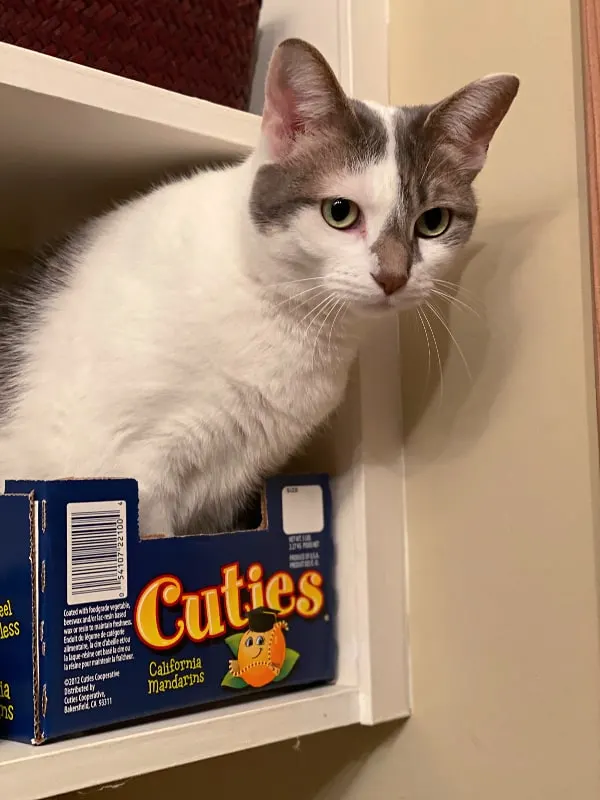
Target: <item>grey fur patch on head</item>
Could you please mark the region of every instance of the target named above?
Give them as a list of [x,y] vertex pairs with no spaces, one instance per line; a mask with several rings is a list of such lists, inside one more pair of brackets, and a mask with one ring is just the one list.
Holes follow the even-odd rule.
[[[471,184],[483,165],[489,142],[511,105],[518,90],[519,82],[514,75],[497,75],[469,84],[437,104],[397,108],[394,121],[395,157],[399,181],[398,209],[391,216],[380,238],[387,236],[387,250],[391,236],[402,242],[410,256],[406,267],[409,271],[412,264],[420,259],[420,239],[414,235],[414,225],[419,215],[428,209],[439,207],[448,209],[452,216],[451,225],[443,235],[444,246],[450,249],[461,247],[470,237],[477,215],[477,204]],[[381,251],[382,243],[375,242],[373,252]]]
[[320,189],[324,176],[344,172],[358,172],[385,158],[388,136],[383,119],[366,104],[355,100],[349,100],[343,112],[339,114],[331,128],[318,134],[312,135],[293,157],[261,166],[255,176],[250,199],[250,211],[252,220],[259,229],[265,232],[287,227],[294,216],[301,208],[318,203],[323,199]]
[[477,217],[477,205],[472,187],[473,173],[462,169],[460,162],[439,132],[425,125],[432,106],[416,106],[399,108],[394,116],[395,157],[399,180],[398,206],[394,217],[390,219],[382,234],[394,231],[394,236],[402,242],[409,256],[407,269],[420,260],[419,241],[414,235],[414,225],[419,214],[432,207],[442,206],[450,209],[452,213],[452,225],[444,237],[444,244],[449,247],[460,246],[467,240]]

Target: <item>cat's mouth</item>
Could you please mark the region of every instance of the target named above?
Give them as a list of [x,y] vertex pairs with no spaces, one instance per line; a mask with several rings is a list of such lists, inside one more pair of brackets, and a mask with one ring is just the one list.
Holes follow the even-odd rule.
[[379,295],[369,297],[363,300],[361,304],[363,308],[368,312],[384,313],[388,311],[400,310],[404,308],[411,308],[420,301],[415,297],[413,293],[407,293],[404,289],[389,295],[382,293]]
[[365,316],[373,317],[385,315],[391,313],[396,313],[410,310],[418,307],[423,303],[423,298],[412,295],[407,295],[403,293],[398,293],[397,295],[385,296],[367,301],[360,304],[359,313]]
[[356,303],[356,310],[359,315],[368,316],[381,316],[395,310],[399,307],[398,303],[393,301],[391,297],[384,296],[379,298],[372,298]]

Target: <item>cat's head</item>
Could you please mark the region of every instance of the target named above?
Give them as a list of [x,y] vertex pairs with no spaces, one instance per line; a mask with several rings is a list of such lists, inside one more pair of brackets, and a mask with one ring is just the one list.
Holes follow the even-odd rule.
[[251,219],[260,237],[260,245],[278,265],[277,273],[264,276],[269,285],[279,283],[282,293],[320,301],[328,293],[351,304],[356,310],[377,311],[415,306],[426,299],[460,248],[469,240],[478,210],[471,185],[484,164],[489,143],[517,93],[519,82],[513,75],[493,75],[471,83],[435,105],[396,108],[367,104],[348,98],[321,54],[306,42],[293,39],[280,44],[273,56],[267,76],[261,142],[254,160],[257,166],[250,198]]

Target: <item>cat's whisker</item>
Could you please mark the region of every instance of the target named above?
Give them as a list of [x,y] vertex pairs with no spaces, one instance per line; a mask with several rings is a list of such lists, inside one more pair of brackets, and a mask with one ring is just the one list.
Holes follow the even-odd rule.
[[334,296],[332,292],[331,292],[314,307],[310,309],[308,313],[302,318],[298,324],[298,328],[302,329],[302,324],[307,318],[312,317],[303,332],[303,337],[305,341],[308,337],[308,333],[312,325],[320,316],[324,305],[328,304]]
[[454,296],[440,290],[432,289],[431,293],[441,298],[450,305],[455,305],[460,310],[469,312],[481,320],[482,318],[480,313],[467,303]]
[[[318,324],[318,320],[322,318],[323,315],[328,314],[328,308],[329,310],[335,305],[337,301],[335,297],[331,295],[317,313],[312,319],[307,329],[306,336],[308,339],[308,331],[314,322]],[[311,367],[314,372],[315,366],[315,359],[319,342],[319,335],[323,324],[322,322],[312,342],[311,353]]]
[[300,283],[311,281],[318,281],[323,285],[326,281],[325,277],[320,276],[316,276],[314,277],[308,277],[286,281],[263,285],[263,288],[274,288]]
[[326,325],[328,319],[332,316],[327,338],[327,345],[326,352],[331,354],[332,348],[332,337],[335,326],[335,322],[340,313],[343,306],[343,301],[341,298],[337,298],[333,307],[326,317],[324,321]]
[[[434,286],[438,291],[442,291],[454,299],[457,303],[462,303],[479,316],[481,316],[476,307],[483,307],[482,299],[474,292],[469,290],[457,283],[436,278],[438,279],[433,279]],[[464,295],[466,299],[462,299],[459,295]]]
[[332,313],[334,312],[339,302],[338,297],[332,297],[333,305],[327,306],[323,311],[324,317],[317,331],[313,345],[312,352],[312,369],[315,370],[315,358],[317,353],[317,349],[319,345],[320,337],[322,331]]
[[437,278],[433,278],[433,282],[436,284],[445,285],[457,289],[464,288],[458,283],[453,281],[449,281],[445,279]]
[[431,347],[428,332],[423,320],[421,309],[417,308],[416,310],[420,323],[425,335],[427,346],[428,355],[427,368],[426,385],[426,389],[429,385],[429,383],[431,372]]
[[331,340],[332,334],[339,316],[344,309],[346,302],[340,299],[339,303],[339,307],[337,312],[334,317],[330,327],[328,339],[328,348],[331,352]]
[[315,342],[319,341],[320,334],[331,312],[335,307],[337,305],[338,299],[336,295],[332,294],[329,299],[329,301],[320,311],[318,317],[313,320],[313,323],[319,317],[327,312],[326,316],[322,321],[317,331],[315,338]]
[[[281,306],[296,300],[300,297],[305,295],[319,290],[323,290],[323,286],[314,286],[316,287],[311,287],[292,296],[276,304],[273,308],[278,308]],[[304,302],[303,300],[301,304],[308,301],[308,297]]]
[[[441,287],[435,286],[433,290],[439,293],[443,294],[443,296],[450,300],[453,300],[457,298],[458,293],[454,293],[453,291],[444,286]],[[465,302],[465,300],[460,302]]]
[[[343,329],[347,313],[351,305],[351,300],[342,300],[342,307],[341,316],[338,323],[337,315],[334,321],[334,325],[338,325],[339,329]],[[344,342],[356,341],[359,337],[356,331],[349,334],[347,330],[344,334]]]
[[471,298],[476,302],[480,302],[480,300],[475,293],[470,291],[459,285],[449,282],[442,282],[438,279],[434,279],[433,284],[438,288],[440,288],[450,292],[454,295],[461,294]]
[[448,334],[455,346],[463,363],[470,381],[473,382],[473,377],[469,366],[463,351],[444,318],[437,308],[427,301],[426,305],[432,312],[442,325]]
[[481,302],[481,300],[477,294],[458,283],[437,278],[433,279],[434,285],[438,285],[449,290],[457,293],[461,293],[470,297],[476,302]]
[[[299,336],[304,342],[306,338],[306,331],[301,324],[314,313],[332,294],[325,288],[319,287],[320,289],[319,293],[315,296],[314,295],[310,298],[310,302],[314,303],[319,301],[317,306],[312,306],[304,316],[292,326],[292,330],[298,333]],[[323,300],[319,300],[326,294],[327,296]],[[308,298],[305,302],[309,302]]]
[[434,330],[428,317],[425,309],[422,308],[423,318],[430,332],[437,357],[440,379],[440,408],[442,404],[444,391],[444,382],[442,362],[441,356]]

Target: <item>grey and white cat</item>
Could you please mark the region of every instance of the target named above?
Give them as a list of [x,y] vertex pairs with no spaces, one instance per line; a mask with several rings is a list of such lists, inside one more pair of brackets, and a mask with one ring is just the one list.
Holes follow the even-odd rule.
[[261,139],[255,152],[241,165],[197,174],[165,185],[95,221],[63,252],[49,262],[34,289],[17,297],[0,345],[13,365],[3,373],[4,413],[0,426],[0,476],[47,479],[65,476],[134,476],[140,484],[141,531],[171,534],[228,528],[247,495],[265,474],[278,469],[340,403],[356,348],[356,323],[366,315],[392,313],[426,300],[440,275],[471,235],[477,210],[471,183],[483,166],[490,141],[518,91],[518,78],[500,74],[475,81],[436,105],[396,108],[349,100],[320,53],[301,40],[289,40],[277,47],[268,70]]

